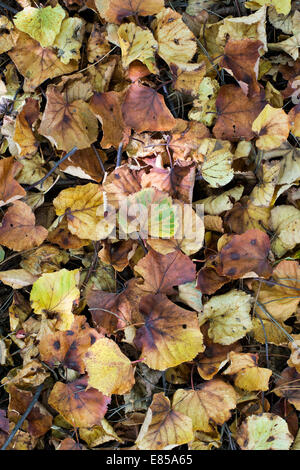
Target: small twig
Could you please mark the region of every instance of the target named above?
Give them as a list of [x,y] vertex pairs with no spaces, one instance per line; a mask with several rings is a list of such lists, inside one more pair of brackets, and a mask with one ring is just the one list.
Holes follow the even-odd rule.
[[91,145],[91,146],[97,158],[102,171],[105,176],[106,171],[103,163],[98,151],[97,150],[94,144]]
[[0,7],[2,7],[2,8],[7,10],[15,14],[17,14],[19,11],[14,8],[10,6],[5,4],[6,3],[0,2]]
[[117,168],[121,166],[122,155],[123,147],[123,143],[122,141],[119,145],[117,155],[116,169]]
[[27,190],[29,190],[41,184],[41,188],[43,183],[56,169],[60,164],[75,153],[78,149],[76,146],[57,162],[55,164],[51,170],[42,178],[38,181],[34,183],[27,188]]
[[5,450],[12,441],[18,430],[20,429],[27,417],[30,413],[38,400],[43,388],[44,383],[43,385],[42,383],[37,389],[27,409],[14,428],[10,434],[8,438],[4,444],[1,448],[1,450]]

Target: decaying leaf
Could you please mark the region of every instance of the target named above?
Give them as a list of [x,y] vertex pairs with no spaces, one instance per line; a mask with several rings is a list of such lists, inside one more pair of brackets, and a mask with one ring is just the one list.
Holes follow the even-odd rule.
[[264,413],[257,416],[253,415],[248,417],[238,430],[237,441],[242,450],[288,450],[293,442],[293,438],[289,432],[286,421],[281,417],[268,413]]

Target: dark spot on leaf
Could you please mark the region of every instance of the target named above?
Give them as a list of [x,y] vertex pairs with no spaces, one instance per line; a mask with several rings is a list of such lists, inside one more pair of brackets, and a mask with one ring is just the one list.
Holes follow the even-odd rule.
[[232,267],[234,268],[230,268],[227,272],[226,275],[229,276],[233,276],[236,272],[236,268]]

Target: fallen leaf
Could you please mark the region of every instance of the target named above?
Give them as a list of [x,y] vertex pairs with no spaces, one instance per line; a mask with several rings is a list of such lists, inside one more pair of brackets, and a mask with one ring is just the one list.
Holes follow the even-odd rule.
[[50,406],[60,413],[66,421],[75,427],[90,427],[101,424],[101,422],[107,410],[107,406],[110,402],[110,397],[104,395],[94,388],[88,388],[87,379],[86,376],[69,383],[56,382],[50,394],[48,401]]
[[63,269],[62,270],[52,273],[43,274],[33,285],[30,296],[30,300],[35,314],[44,315],[49,318],[53,318],[57,320],[56,324],[56,328],[63,331],[69,330],[72,326],[74,320],[74,316],[72,312],[73,304],[74,302],[78,301],[80,293],[77,286],[78,282],[79,272],[77,269],[70,271]]
[[5,246],[16,251],[22,251],[41,245],[48,235],[48,231],[44,227],[35,225],[35,216],[28,205],[20,201],[15,201],[13,205],[8,208],[2,220],[2,224],[0,228],[0,243]]
[[191,418],[171,408],[169,399],[162,393],[154,395],[152,402],[147,412],[145,419],[138,436],[136,442],[138,449],[143,450],[168,450],[191,441],[193,439],[192,422]]
[[47,103],[39,129],[39,133],[48,138],[57,148],[68,152],[75,146],[79,149],[83,149],[88,147],[97,139],[98,129],[97,119],[90,110],[88,104],[82,100],[78,100],[68,103],[60,92],[54,86],[49,86],[47,92]]
[[134,376],[134,371],[130,361],[121,351],[115,342],[107,338],[100,338],[88,349],[84,361],[89,378],[88,379],[88,385],[98,390],[107,395],[128,393],[133,386],[135,381]]
[[182,363],[193,359],[198,353],[204,350],[203,340],[197,317],[193,312],[181,308],[172,303],[164,294],[158,294],[156,295],[148,295],[142,298],[140,304],[140,310],[145,319],[145,325],[139,328],[135,337],[135,344],[141,351],[141,358],[144,358],[144,362],[152,369],[164,370]]
[[270,413],[264,413],[257,416],[255,415],[249,416],[242,424],[239,428],[237,434],[237,442],[242,450],[289,450],[290,447],[293,441],[293,436],[289,433],[286,421],[280,417]]
[[236,407],[236,394],[232,386],[219,379],[216,379],[202,384],[195,390],[188,390],[180,389],[176,390],[173,399],[173,409],[191,418],[193,423],[193,430],[198,431],[211,432],[213,429],[213,425],[220,425],[230,419],[232,410]]

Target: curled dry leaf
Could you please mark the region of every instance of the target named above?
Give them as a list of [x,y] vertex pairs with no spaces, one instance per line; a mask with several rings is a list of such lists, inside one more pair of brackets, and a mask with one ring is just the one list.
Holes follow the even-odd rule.
[[15,161],[14,157],[9,157],[7,158],[1,159],[0,164],[0,207],[13,202],[25,196],[26,192],[22,187],[16,180],[15,177],[21,170],[23,166],[20,162]]
[[222,373],[225,375],[232,375],[236,386],[243,390],[250,391],[254,391],[258,390],[265,391],[269,390],[269,380],[272,374],[272,370],[265,368],[257,367],[258,355],[256,354],[239,353],[231,352],[229,354],[229,358],[231,362],[230,366]]

